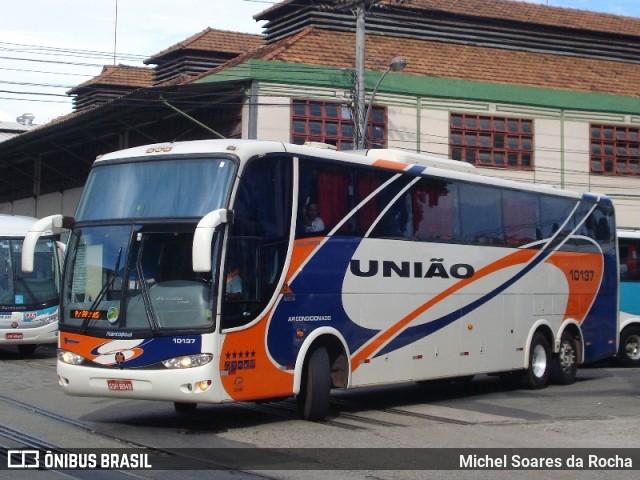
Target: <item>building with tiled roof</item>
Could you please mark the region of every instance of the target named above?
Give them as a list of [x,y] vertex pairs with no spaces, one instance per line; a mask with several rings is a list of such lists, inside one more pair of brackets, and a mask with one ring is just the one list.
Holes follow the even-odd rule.
[[[640,227],[640,155],[640,19],[508,0],[361,0],[366,6],[365,86],[367,101],[393,56],[403,56],[408,62],[403,72],[390,72],[378,86],[368,130],[369,144],[439,155],[474,164],[486,174],[580,190],[607,193],[615,200],[620,225]],[[351,7],[360,2],[284,0],[253,17],[266,23],[262,36],[207,29],[151,57],[146,63],[155,65],[153,87],[133,91],[68,122],[102,141],[79,147],[99,154],[112,144],[113,149],[166,140],[215,137],[219,132],[226,136],[295,142],[320,141],[348,150],[354,143],[355,65],[356,21]],[[47,137],[39,128],[20,139]],[[15,159],[23,159],[14,139],[15,146]]]
[[73,97],[74,109],[77,111],[103,104],[121,96],[133,90],[141,88],[150,87],[153,83],[153,71],[148,68],[123,65],[106,65],[98,76],[94,77],[83,83],[69,90],[67,94]]
[[[605,34],[609,43],[625,37],[638,37],[640,19],[571,8],[558,7],[512,0],[366,0],[368,28],[400,31],[417,30],[440,32],[447,41],[469,41],[474,35],[490,37],[496,32],[511,30],[512,36],[527,31],[533,32],[545,28],[548,36],[554,32],[571,31],[575,34],[586,33]],[[304,0],[284,0],[254,16],[256,20],[267,22],[265,36],[266,42],[282,36],[283,31],[288,37],[313,21],[313,25],[354,31],[352,8],[356,2],[346,2],[342,0],[327,0],[315,2]],[[458,37],[445,35],[456,30],[454,24],[466,25],[466,32]],[[572,37],[565,37],[565,41],[572,42]],[[349,16],[353,20],[344,22]]]
[[145,64],[156,64],[154,82],[157,84],[169,82],[178,78],[186,78],[190,75],[196,75],[210,70],[236,57],[260,46],[263,42],[263,38],[259,35],[219,30],[208,28],[160,52],[145,60]]
[[[581,92],[599,93],[635,97],[640,97],[640,64],[538,52],[520,51],[472,45],[443,43],[430,40],[411,39],[367,34],[365,68],[372,71],[383,71],[392,57],[400,54],[409,60],[403,74],[424,77],[472,81]],[[353,68],[355,53],[351,47],[353,43],[353,34],[308,27],[297,34],[246,54],[225,65],[223,69],[252,60],[275,61],[346,69]]]

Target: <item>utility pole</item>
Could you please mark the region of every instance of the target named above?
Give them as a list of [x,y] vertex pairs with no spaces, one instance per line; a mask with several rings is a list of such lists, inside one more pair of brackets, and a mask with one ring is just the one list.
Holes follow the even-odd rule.
[[354,111],[354,142],[357,149],[361,149],[365,148],[364,142],[365,134],[367,128],[365,116],[365,80],[364,76],[365,70],[365,18],[366,14],[365,9],[365,0],[357,2],[356,11],[356,56],[355,60],[356,78],[356,88],[355,86],[356,101]]
[[365,113],[366,109],[365,92],[365,21],[367,8],[376,4],[380,0],[333,0],[333,7],[337,10],[347,10],[355,11],[356,19],[356,40],[355,73],[354,100],[353,116],[354,144],[357,149],[364,149],[365,132],[368,126],[365,123]]

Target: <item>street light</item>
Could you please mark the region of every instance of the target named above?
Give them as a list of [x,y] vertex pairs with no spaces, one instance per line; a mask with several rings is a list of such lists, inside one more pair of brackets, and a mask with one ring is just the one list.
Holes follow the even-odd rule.
[[370,98],[370,101],[363,119],[363,124],[360,126],[361,136],[357,149],[364,149],[366,144],[366,139],[368,131],[369,118],[376,93],[382,81],[390,71],[397,72],[402,71],[406,67],[407,61],[404,57],[399,56],[395,56],[391,61],[389,66],[382,74],[375,85]]

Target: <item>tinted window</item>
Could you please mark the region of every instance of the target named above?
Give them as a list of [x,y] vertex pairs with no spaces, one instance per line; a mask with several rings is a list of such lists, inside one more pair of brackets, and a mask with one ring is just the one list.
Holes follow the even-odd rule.
[[241,178],[234,204],[234,221],[230,229],[224,274],[226,279],[224,294],[222,327],[227,328],[246,324],[260,314],[273,295],[284,265],[289,237],[291,213],[291,158],[268,158],[254,159],[245,169]]
[[470,184],[461,184],[459,192],[460,202],[460,214],[463,239],[467,243],[490,245],[500,245],[504,243],[502,220],[500,190],[496,188]]

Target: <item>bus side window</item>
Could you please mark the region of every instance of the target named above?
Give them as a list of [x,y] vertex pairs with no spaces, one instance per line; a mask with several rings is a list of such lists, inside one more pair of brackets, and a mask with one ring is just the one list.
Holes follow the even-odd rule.
[[8,242],[1,241],[0,244],[0,304],[8,304],[13,303],[13,299],[11,283],[12,275],[10,260],[10,254]]
[[412,204],[414,231],[415,238],[422,241],[456,241],[459,229],[456,212],[458,190],[456,184],[439,180],[426,178],[419,181],[412,190]]
[[639,280],[638,255],[638,246],[637,242],[633,242],[629,244],[627,252],[627,269],[629,278],[633,280]]
[[318,206],[321,213],[326,230],[329,231],[343,220],[350,209],[349,188],[350,184],[349,179],[347,174],[337,169],[323,169],[318,172]]
[[571,199],[548,196],[541,196],[538,200],[538,227],[542,241],[548,239],[556,235],[560,227],[567,219],[575,207],[575,200]]
[[479,185],[459,183],[460,214],[464,243],[495,246],[504,245],[504,237],[501,208],[502,204],[500,189]]
[[505,239],[507,245],[515,247],[522,246],[541,239],[541,232],[537,225],[537,197],[531,193],[507,190],[503,191],[502,202],[504,219]]
[[640,278],[639,274],[638,247],[639,241],[627,239],[619,239],[619,250],[620,272],[620,276],[622,280],[639,280]]

